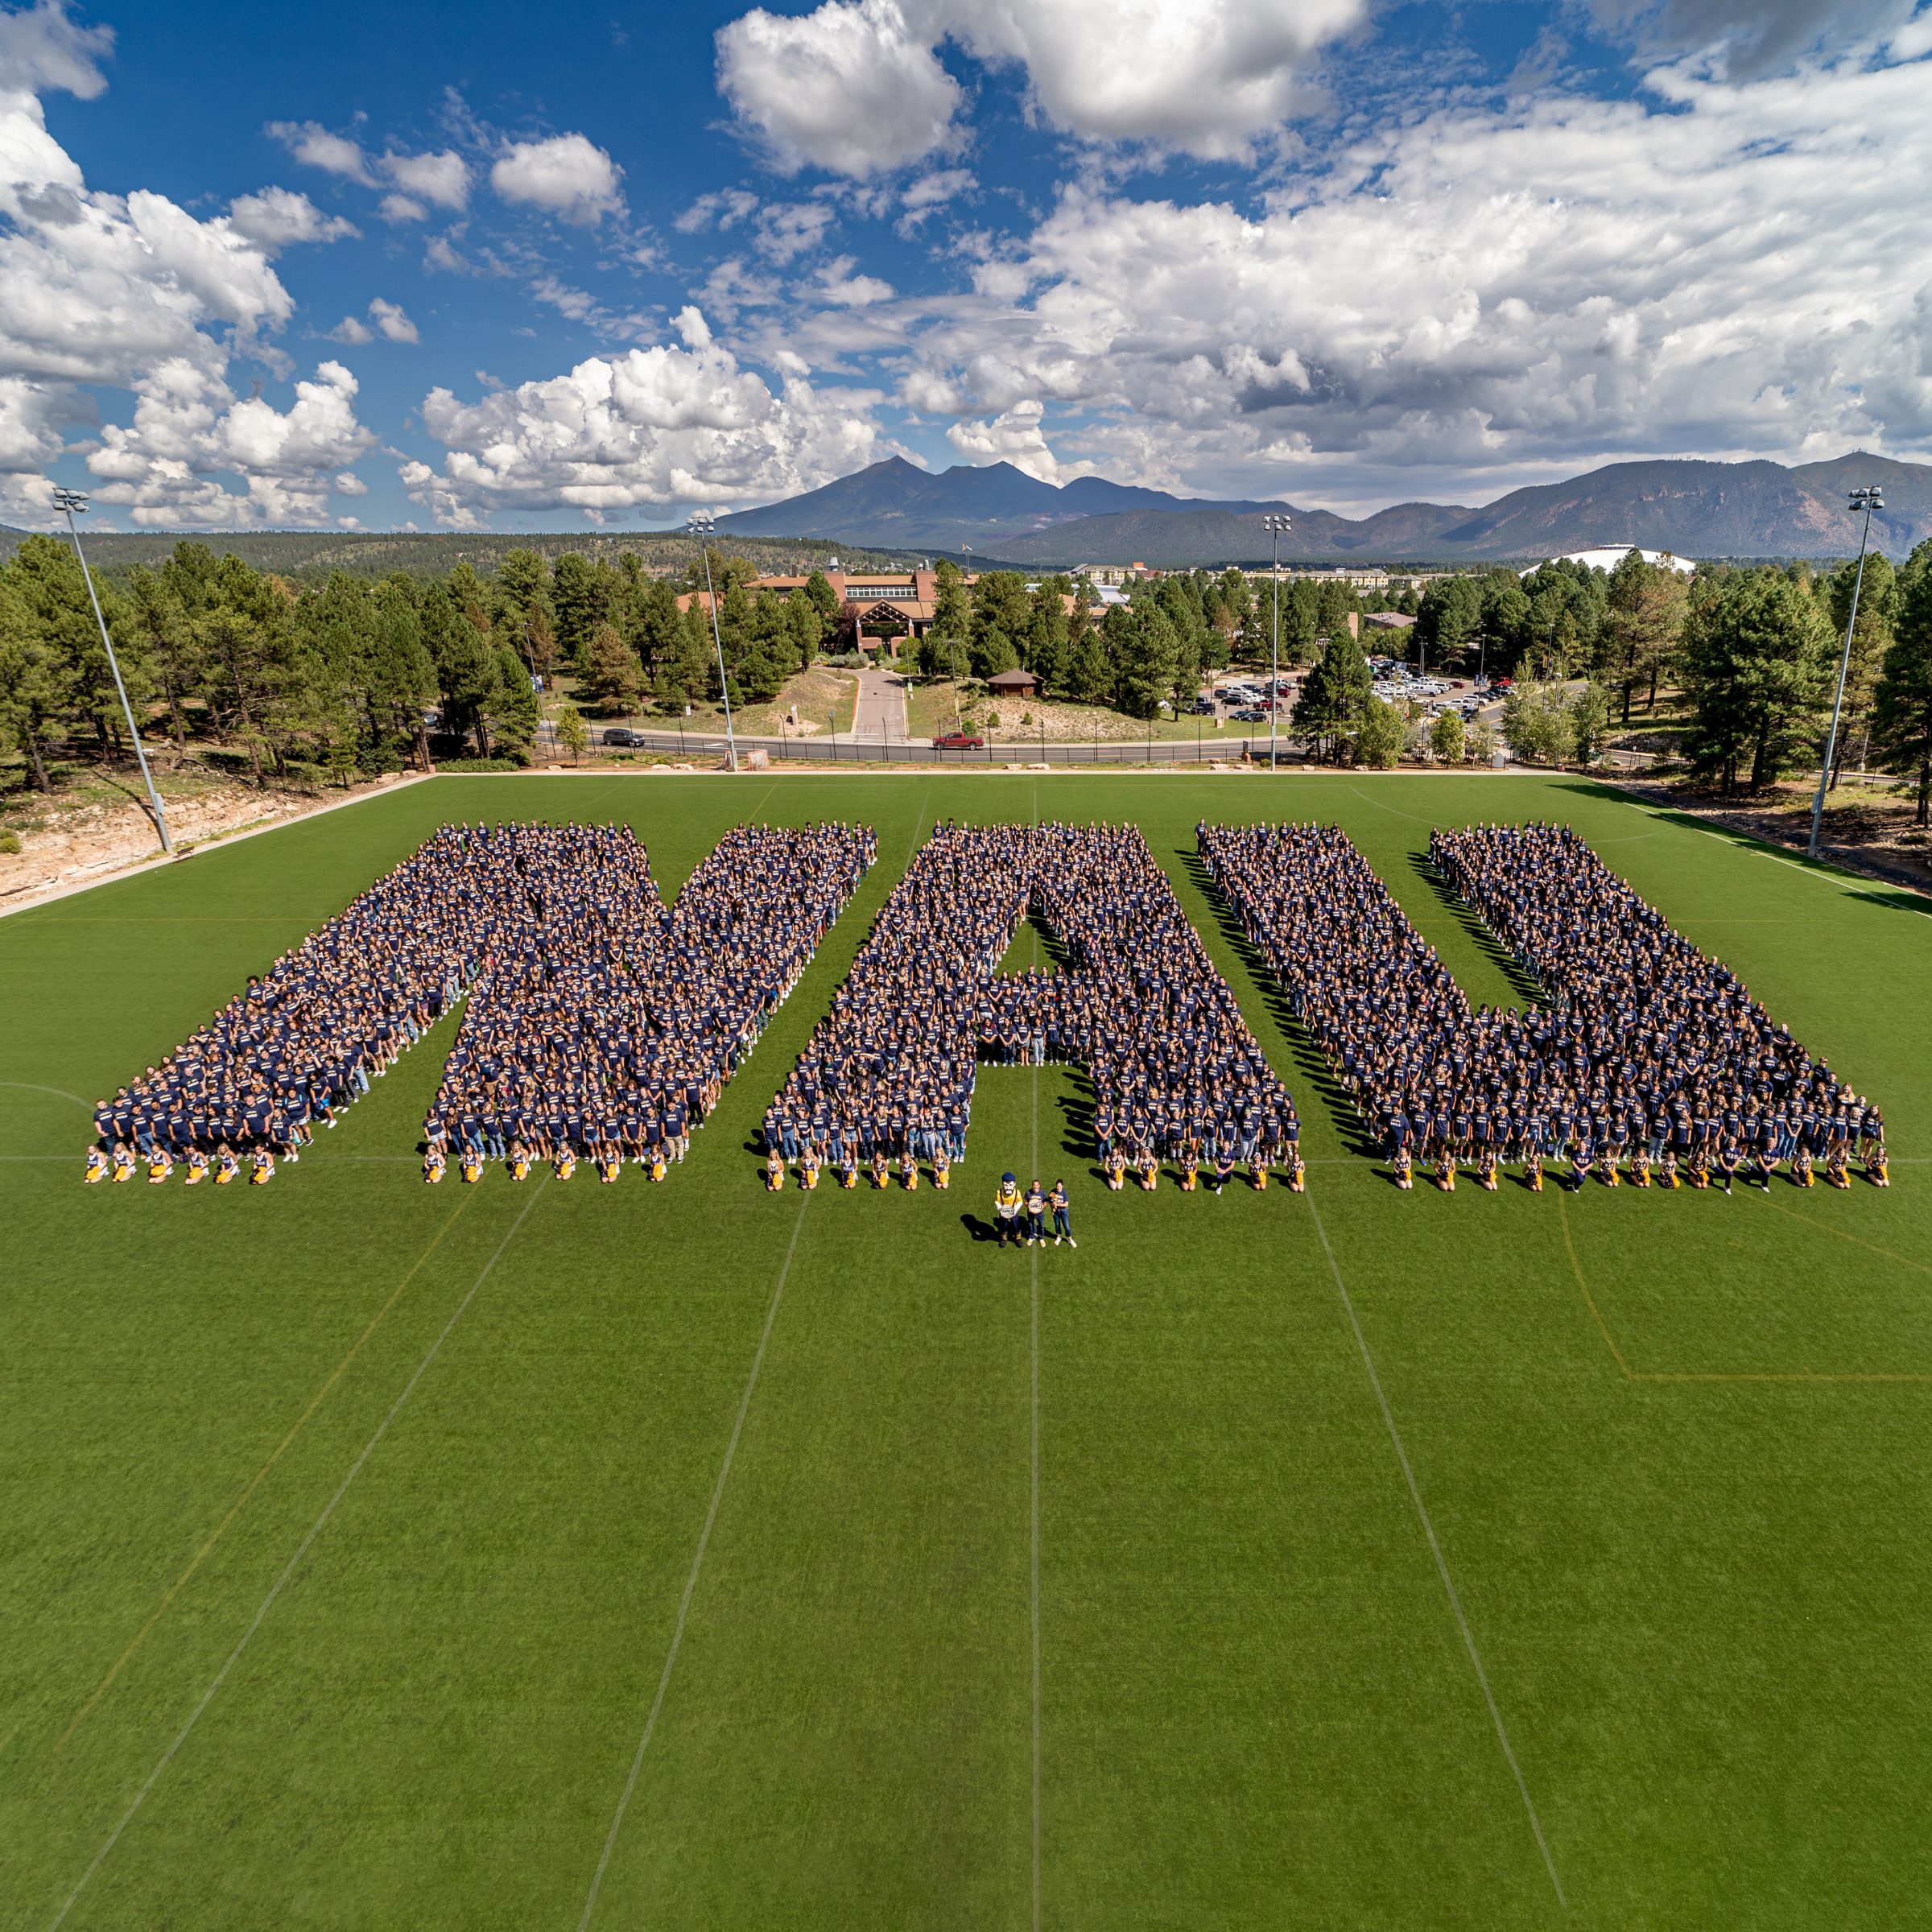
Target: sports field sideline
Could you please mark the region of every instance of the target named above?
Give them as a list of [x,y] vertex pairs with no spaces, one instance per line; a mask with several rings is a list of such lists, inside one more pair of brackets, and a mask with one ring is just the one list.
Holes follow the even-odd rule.
[[[0,920],[0,1927],[1154,1927],[1909,1925],[1932,1900],[1932,1046],[1926,906],[1561,778],[766,776],[441,778]],[[446,821],[517,816],[633,824],[667,896],[733,823],[840,817],[876,827],[881,857],[671,1179],[422,1187],[417,1130],[454,1029],[447,1020],[306,1157],[263,1190],[80,1187],[89,1110]],[[1397,1194],[1203,883],[1194,825],[1296,816],[1339,821],[1476,1001],[1517,998],[1496,952],[1422,866],[1431,825],[1559,819],[1886,1112],[1895,1184],[1835,1192]],[[914,849],[935,821],[1044,818],[1137,822],[1302,1112],[1310,1192],[1108,1194],[1071,1125],[1084,1082],[1064,1068],[985,1068],[952,1193],[763,1193],[752,1133]],[[1000,1252],[971,1232],[1003,1166],[1069,1181],[1080,1249]]]

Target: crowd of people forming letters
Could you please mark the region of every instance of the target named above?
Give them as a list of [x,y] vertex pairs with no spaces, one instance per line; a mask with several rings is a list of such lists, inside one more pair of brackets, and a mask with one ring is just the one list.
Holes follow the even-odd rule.
[[[870,828],[839,823],[728,832],[667,906],[628,827],[505,823],[448,826],[261,976],[160,1065],[97,1106],[85,1178],[266,1182],[460,1001],[468,1004],[423,1128],[423,1178],[476,1179],[494,1162],[521,1180],[541,1162],[566,1179],[583,1161],[613,1183],[628,1162],[665,1178],[877,856]],[[1437,877],[1488,925],[1538,997],[1521,1006],[1475,1008],[1354,844],[1333,825],[1199,826],[1206,869],[1408,1189],[1418,1162],[1446,1191],[1464,1170],[1490,1190],[1508,1161],[1540,1191],[1546,1163],[1566,1163],[1569,1186],[1767,1186],[1781,1166],[1795,1184],[1889,1183],[1882,1114],[1773,1020],[1732,971],[1697,951],[1566,827],[1538,824],[1433,832],[1428,855]],[[1092,1077],[1093,1149],[1109,1187],[1154,1189],[1167,1170],[1183,1189],[1306,1185],[1296,1111],[1137,826],[946,823],[917,852],[763,1121],[766,1185],[947,1185],[964,1158],[978,1066],[1073,1064]],[[1030,916],[1053,935],[1052,964],[999,970]]]
[[1472,1005],[1353,844],[1338,828],[1311,824],[1199,828],[1207,866],[1347,1092],[1385,1146],[1398,1186],[1410,1188],[1418,1159],[1451,1191],[1459,1166],[1493,1191],[1500,1162],[1519,1159],[1526,1185],[1540,1191],[1545,1162],[1567,1162],[1567,1183],[1731,1188],[1738,1178],[1765,1187],[1783,1163],[1795,1184],[1847,1186],[1855,1160],[1876,1186],[1888,1185],[1883,1116],[1770,1018],[1736,975],[1679,935],[1568,828],[1536,824],[1432,832],[1429,857],[1438,877],[1489,926],[1541,998],[1521,1009]]
[[[1110,1187],[1154,1187],[1163,1161],[1178,1167],[1183,1188],[1224,1186],[1241,1163],[1256,1187],[1278,1169],[1294,1189],[1304,1185],[1297,1113],[1136,825],[1051,824],[966,826],[947,823],[935,829],[885,906],[849,976],[765,1117],[767,1187],[782,1187],[789,1167],[807,1189],[828,1171],[848,1188],[865,1172],[876,1187],[917,1187],[923,1166],[942,1188],[964,1158],[977,1065],[1081,1065],[1092,1079],[1095,1150]],[[1060,968],[997,969],[1030,915],[1055,937]]]
[[644,848],[627,826],[501,824],[448,826],[299,947],[285,953],[163,1063],[98,1106],[86,1178],[127,1179],[143,1164],[156,1184],[183,1166],[188,1184],[271,1179],[278,1159],[291,1161],[465,994],[469,1004],[423,1128],[425,1179],[439,1182],[452,1159],[467,1180],[496,1159],[519,1179],[543,1161],[567,1179],[581,1158],[614,1181],[628,1160],[660,1179],[677,1160],[877,853],[871,830],[847,824],[739,828],[724,836],[667,907],[658,895]]

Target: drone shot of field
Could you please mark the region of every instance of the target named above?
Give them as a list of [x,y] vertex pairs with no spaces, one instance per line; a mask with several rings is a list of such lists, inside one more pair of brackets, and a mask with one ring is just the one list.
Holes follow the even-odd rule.
[[[1007,1927],[1896,1925],[1921,1921],[1932,1886],[1925,1800],[1932,1719],[1932,1373],[1928,931],[1923,901],[1679,819],[1584,781],[1525,777],[826,775],[438,778],[2,921],[0,1463],[7,1472],[0,1608],[0,1926]],[[489,817],[630,825],[667,898],[734,824],[838,819],[875,828],[879,856],[670,1179],[421,1183],[420,1125],[455,1031],[448,1018],[268,1187],[82,1187],[93,1098],[131,1079],[443,824]],[[1196,824],[1339,822],[1476,1001],[1521,1001],[1507,957],[1426,867],[1430,828],[1543,818],[1568,824],[1889,1119],[1895,1185],[1738,1189],[1398,1190],[1199,865]],[[1308,1191],[1108,1191],[1093,1162],[1086,1075],[1060,1066],[981,1068],[967,1160],[948,1191],[764,1190],[758,1124],[915,850],[945,819],[1137,823],[1302,1116]],[[985,1225],[1001,1170],[1067,1179],[1079,1248],[1001,1249]],[[1048,960],[1053,937],[1026,925],[1008,964]]]

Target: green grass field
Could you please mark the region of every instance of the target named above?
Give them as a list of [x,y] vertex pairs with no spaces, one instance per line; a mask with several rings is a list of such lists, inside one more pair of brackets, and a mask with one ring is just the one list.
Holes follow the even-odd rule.
[[[1014,1928],[1898,1926],[1932,1919],[1932,935],[1922,902],[1776,857],[1573,781],[1508,778],[1504,777],[442,778],[0,922],[0,1928]],[[412,1150],[448,1024],[267,1190],[81,1187],[88,1111],[446,819],[516,815],[633,823],[667,893],[740,816],[869,820],[881,858],[671,1180],[421,1187]],[[1199,817],[1339,819],[1476,999],[1510,997],[1494,956],[1420,867],[1431,824],[1558,816],[1888,1112],[1895,1186],[1880,1192],[1397,1194],[1365,1157],[1190,862]],[[987,1068],[953,1193],[764,1195],[749,1135],[917,842],[935,819],[1137,819],[1304,1113],[1310,1194],[1108,1195],[1065,1139],[1074,1076]],[[1032,1169],[1070,1181],[1080,1250],[999,1252],[968,1234],[1002,1166]]]

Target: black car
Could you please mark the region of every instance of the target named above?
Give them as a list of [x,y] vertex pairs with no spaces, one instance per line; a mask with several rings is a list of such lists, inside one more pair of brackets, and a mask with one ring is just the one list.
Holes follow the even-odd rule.
[[607,748],[643,748],[647,743],[646,734],[629,728],[617,727],[605,729],[602,734],[602,742]]
[[1232,720],[1246,723],[1257,723],[1265,720],[1269,714],[1260,708],[1252,706],[1247,706],[1233,711],[1230,715]]
[[1196,696],[1189,708],[1191,715],[1203,716],[1211,716],[1215,715],[1216,709],[1216,700],[1211,697]]

